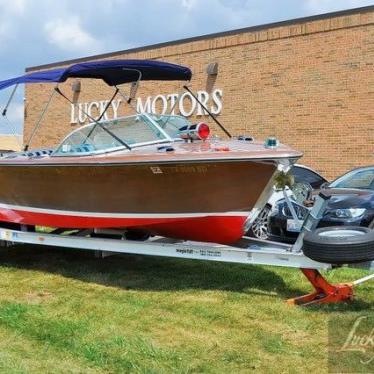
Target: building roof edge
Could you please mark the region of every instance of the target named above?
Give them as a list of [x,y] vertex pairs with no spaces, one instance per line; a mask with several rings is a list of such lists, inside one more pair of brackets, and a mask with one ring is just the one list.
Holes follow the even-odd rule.
[[92,55],[75,59],[71,59],[40,65],[25,68],[26,72],[47,69],[64,65],[88,61],[104,58],[112,57],[127,53],[133,53],[160,48],[198,41],[239,34],[249,32],[254,32],[272,28],[298,24],[337,17],[374,11],[374,5],[326,13],[276,22],[252,26],[214,33],[164,42],[138,47],[100,54]]

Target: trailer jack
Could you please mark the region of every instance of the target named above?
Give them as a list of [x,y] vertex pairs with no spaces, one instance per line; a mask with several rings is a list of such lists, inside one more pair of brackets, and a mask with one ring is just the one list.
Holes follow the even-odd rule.
[[314,269],[309,269],[301,268],[301,270],[306,277],[314,287],[315,291],[309,294],[287,300],[288,304],[296,305],[309,306],[318,304],[329,303],[335,303],[353,300],[353,283],[330,284],[321,274],[318,270]]

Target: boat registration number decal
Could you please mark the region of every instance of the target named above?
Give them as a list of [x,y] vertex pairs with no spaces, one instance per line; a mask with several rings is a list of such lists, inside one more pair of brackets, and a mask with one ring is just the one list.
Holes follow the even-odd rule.
[[167,170],[170,170],[175,173],[205,173],[208,171],[208,167],[204,165],[198,165],[194,166],[179,166],[171,167]]
[[[179,173],[183,174],[194,173],[199,173],[199,174],[208,172],[208,167],[203,165],[199,165],[197,166],[175,166],[167,167],[166,172],[169,173]],[[163,174],[165,170],[163,170],[158,166],[151,166],[150,169],[151,170],[153,174]]]
[[163,172],[160,167],[156,166],[152,166],[154,167],[150,167],[151,170],[153,174],[162,174]]

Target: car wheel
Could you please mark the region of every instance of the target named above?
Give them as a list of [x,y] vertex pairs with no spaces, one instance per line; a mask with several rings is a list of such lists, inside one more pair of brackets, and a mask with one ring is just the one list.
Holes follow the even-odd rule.
[[265,240],[269,238],[268,225],[268,217],[271,210],[271,207],[268,205],[266,205],[259,214],[253,223],[248,233],[250,236]]
[[306,256],[318,262],[333,264],[346,264],[370,261],[374,260],[374,231],[366,227],[352,226],[332,226],[318,229],[305,235],[303,243],[303,251]]

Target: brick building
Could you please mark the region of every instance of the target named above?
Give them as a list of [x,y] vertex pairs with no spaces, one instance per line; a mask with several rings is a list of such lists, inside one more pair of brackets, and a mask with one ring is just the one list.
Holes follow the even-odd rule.
[[[84,58],[28,68],[27,72],[65,66],[74,63],[99,59],[157,59],[189,66],[193,72],[191,86],[217,115],[233,134],[250,134],[257,138],[263,138],[272,135],[304,152],[304,157],[301,162],[318,170],[328,178],[332,178],[354,167],[374,163],[374,6],[362,8],[219,33]],[[59,86],[76,104],[72,106],[61,98],[55,97],[31,147],[54,146],[70,131],[86,120],[78,108],[89,109],[92,115],[97,115],[104,101],[110,97],[114,90],[97,81],[81,81],[81,91],[74,92],[72,79]],[[142,82],[137,94],[138,100],[136,105],[160,111],[169,107],[180,90],[182,84],[173,82]],[[26,87],[26,99],[24,141],[28,138],[39,115],[51,92],[52,85],[34,84]],[[192,116],[193,121],[207,121],[214,126],[202,110],[187,95],[182,100],[183,105],[176,110]],[[126,114],[128,110],[123,102],[117,102],[108,112],[109,116]],[[218,74],[207,74],[207,66],[218,63]]]

